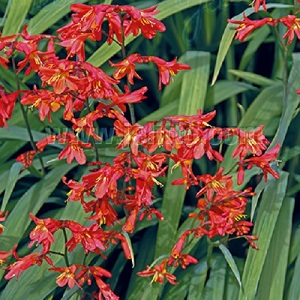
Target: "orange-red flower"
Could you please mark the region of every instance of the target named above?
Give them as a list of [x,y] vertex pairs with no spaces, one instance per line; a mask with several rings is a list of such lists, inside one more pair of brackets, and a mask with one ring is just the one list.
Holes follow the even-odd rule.
[[[5,221],[8,214],[8,213],[7,211],[5,215],[4,216],[4,212],[0,210],[0,222],[1,222]],[[3,232],[5,227],[1,224],[0,225],[0,236]]]
[[1,266],[6,263],[8,257],[9,257],[13,254],[13,250],[8,250],[10,251],[0,251],[0,266]]
[[7,124],[6,121],[12,117],[12,114],[15,106],[16,100],[19,94],[19,92],[14,92],[9,94],[5,92],[4,88],[1,85],[0,87],[0,127],[4,127],[5,125],[7,128]]
[[40,254],[47,253],[48,253],[49,250],[51,245],[54,241],[54,238],[53,233],[60,229],[61,225],[61,221],[52,219],[51,218],[41,219],[37,218],[37,217],[30,213],[30,218],[35,222],[36,226],[35,228],[31,231],[29,236],[32,241],[29,243],[28,247],[32,247],[32,245],[37,241],[37,245],[41,244],[43,245],[43,249]]
[[86,157],[82,148],[92,148],[92,147],[91,143],[84,143],[77,139],[77,137],[72,133],[63,133],[56,139],[61,143],[67,143],[67,145],[60,153],[58,157],[58,159],[62,159],[67,158],[67,163],[70,164],[73,160],[74,159],[80,164],[85,164],[86,162]]
[[162,32],[166,30],[165,25],[158,20],[152,17],[154,15],[158,13],[156,9],[158,5],[142,10],[139,10],[133,7],[127,6],[126,5],[125,9],[127,13],[130,17],[130,19],[125,16],[124,19],[125,35],[127,36],[132,33],[135,37],[140,31],[145,38],[150,39],[154,38],[157,32]]
[[118,119],[118,120],[115,121],[114,125],[115,131],[117,136],[122,137],[124,137],[122,141],[120,142],[116,148],[117,149],[121,149],[129,145],[131,150],[134,155],[137,155],[138,151],[139,141],[138,142],[139,133],[141,132],[142,128],[138,123],[131,125],[124,116],[117,112],[114,112]]
[[267,181],[268,174],[271,174],[274,178],[278,179],[279,175],[271,168],[270,163],[276,160],[278,154],[280,149],[280,144],[278,143],[274,148],[264,153],[263,155],[259,156],[250,157],[250,158],[244,160],[244,163],[248,165],[247,168],[250,169],[254,166],[261,168],[263,172],[264,176],[264,180]]
[[238,32],[237,33],[235,39],[239,39],[242,43],[245,39],[245,38],[257,28],[261,27],[267,24],[271,25],[271,26],[275,25],[276,21],[274,19],[270,18],[266,18],[259,20],[253,20],[249,19],[244,13],[244,18],[245,19],[241,20],[228,19],[228,22],[235,24],[236,24],[240,25],[234,29]]
[[196,198],[206,193],[207,199],[208,201],[212,200],[214,194],[225,194],[229,191],[232,190],[232,178],[231,176],[223,175],[224,168],[220,168],[216,174],[215,176],[208,174],[197,176],[197,177],[201,183],[202,182],[206,185],[196,194]]
[[47,84],[53,87],[55,93],[60,94],[67,90],[76,91],[80,89],[84,89],[87,83],[85,78],[79,78],[73,74],[74,65],[69,61],[65,60],[57,61],[57,64],[49,64],[48,66],[44,66],[39,69],[39,76],[40,76],[44,86]]
[[135,77],[139,79],[143,79],[136,73],[135,69],[136,67],[136,63],[141,63],[143,62],[142,58],[140,54],[131,54],[125,59],[117,63],[115,63],[109,62],[112,67],[116,67],[117,69],[113,72],[113,77],[118,80],[126,76],[127,75],[128,80],[130,84],[134,85],[133,77]]
[[105,244],[106,240],[105,238],[105,234],[101,228],[99,228],[98,224],[93,224],[89,227],[85,227],[76,222],[70,221],[65,221],[64,226],[69,229],[72,233],[72,238],[67,241],[66,246],[69,251],[73,251],[78,244],[81,244],[86,254],[90,251],[97,252],[100,250],[104,250],[107,248]]
[[288,29],[286,33],[283,35],[283,39],[288,38],[288,39],[287,43],[290,44],[294,39],[295,34],[296,34],[298,39],[300,39],[300,19],[293,15],[287,15],[287,16],[280,18],[279,21],[285,25]]
[[159,73],[159,84],[158,86],[160,90],[162,88],[162,84],[167,85],[169,85],[170,81],[170,77],[177,74],[179,70],[190,70],[191,68],[187,64],[181,63],[177,63],[177,58],[176,58],[169,62],[157,57],[151,56],[148,60],[153,62],[157,65]]
[[58,111],[63,104],[64,106],[64,103],[63,98],[56,94],[48,90],[39,90],[35,87],[34,86],[34,90],[28,91],[25,92],[22,97],[20,102],[24,105],[31,105],[30,108],[31,108],[35,107],[39,109],[39,116],[41,121],[42,121],[46,120],[45,119],[47,115],[49,122],[52,122],[50,114],[52,110],[52,112],[54,112]]
[[78,268],[78,266],[74,265],[69,266],[71,267],[55,267],[48,269],[50,270],[61,273],[58,277],[57,276],[56,282],[59,287],[62,287],[66,285],[67,284],[69,288],[73,288],[76,284],[79,288],[81,288],[76,279],[76,272]]
[[251,4],[253,7],[254,5],[254,11],[257,12],[258,12],[258,11],[261,5],[262,7],[263,5],[263,9],[266,10],[267,10],[266,4],[266,0],[253,0]]
[[48,264],[53,265],[52,261],[45,254],[38,252],[27,255],[22,258],[19,258],[15,250],[16,247],[14,247],[13,253],[17,261],[4,269],[9,271],[5,276],[4,278],[8,280],[14,277],[18,278],[21,274],[23,272],[29,268],[34,265],[38,265],[39,267],[45,259]]
[[232,155],[235,158],[239,156],[241,160],[242,159],[245,158],[249,153],[249,152],[253,155],[259,156],[262,155],[263,151],[266,150],[267,146],[265,146],[269,144],[269,142],[263,133],[263,130],[264,126],[262,125],[255,130],[253,131],[244,131],[240,129],[238,129],[234,130],[234,134],[238,136],[238,145],[234,151]]
[[178,283],[177,281],[176,283],[176,276],[166,271],[166,265],[168,261],[169,260],[164,260],[163,262],[157,265],[153,268],[151,268],[148,266],[147,265],[147,270],[142,271],[137,273],[138,276],[144,277],[153,276],[153,278],[151,282],[157,282],[161,284],[163,284],[165,280],[165,278],[172,284],[174,285]]

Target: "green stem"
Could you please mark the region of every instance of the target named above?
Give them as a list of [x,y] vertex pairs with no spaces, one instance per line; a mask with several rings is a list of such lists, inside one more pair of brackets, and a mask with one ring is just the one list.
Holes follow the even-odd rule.
[[[94,138],[92,138],[92,143],[95,153],[96,162],[97,161],[99,161],[99,154],[97,146],[96,148],[96,143]],[[86,103],[86,106],[89,114],[91,111],[88,103]]]
[[[119,15],[121,22],[121,29],[122,41],[120,47],[121,45],[122,56],[124,60],[127,56],[125,46],[125,37],[123,21],[124,21],[122,16],[120,13]],[[132,124],[136,123],[135,112],[134,113],[134,108],[133,104],[128,103],[130,104],[128,104],[130,114],[131,122]],[[131,86],[128,80],[128,75],[127,78],[127,85],[130,91],[131,87]]]
[[55,251],[50,250],[49,253],[52,254],[59,255],[60,256],[64,256],[62,257],[66,256],[62,253]]
[[[45,174],[45,168],[42,159],[34,141],[27,114],[23,106],[20,102],[20,98],[18,95],[18,102],[19,102],[22,114],[29,137],[31,146],[33,150],[35,150],[37,154],[37,156],[40,162],[43,175]],[[13,69],[15,74],[16,82],[18,91],[21,91],[19,78],[14,57],[13,56],[12,61]]]
[[[65,245],[64,253],[64,258],[67,266],[69,267],[70,265],[68,257],[67,247]],[[65,244],[66,244],[68,240],[66,230],[64,227],[63,229],[62,229],[65,241]]]

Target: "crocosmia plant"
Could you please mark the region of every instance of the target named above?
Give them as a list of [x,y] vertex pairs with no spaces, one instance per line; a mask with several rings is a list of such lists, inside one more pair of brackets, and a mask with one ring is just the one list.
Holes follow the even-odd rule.
[[[56,1],[41,2],[35,10],[35,1],[9,2],[2,20],[2,33],[0,37],[0,127],[1,151],[0,190],[2,194],[0,216],[1,299],[188,299],[285,299],[298,299],[300,292],[293,276],[299,273],[299,228],[293,233],[292,218],[295,198],[299,189],[298,167],[299,137],[289,138],[289,126],[298,120],[300,56],[291,52],[299,50],[300,24],[298,3],[266,3],[269,1],[236,2],[217,5],[214,1],[192,1],[182,2],[167,0],[146,7],[142,4],[89,1]],[[259,48],[270,44],[275,68],[257,74],[253,73],[251,62]],[[202,23],[203,48],[197,49],[197,26]],[[192,37],[189,41],[190,49],[183,46],[184,35]],[[214,72],[210,73],[210,51],[213,55]],[[219,29],[216,20],[225,25]],[[273,267],[276,261],[280,275]],[[172,50],[164,39],[175,46]],[[161,107],[151,110],[150,105]]]

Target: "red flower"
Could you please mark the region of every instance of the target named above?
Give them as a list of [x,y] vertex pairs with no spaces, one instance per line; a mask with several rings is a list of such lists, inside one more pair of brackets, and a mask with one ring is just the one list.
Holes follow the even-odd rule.
[[288,38],[288,44],[292,43],[293,40],[296,32],[296,34],[298,39],[300,39],[300,19],[293,15],[288,15],[284,17],[279,19],[279,21],[283,23],[288,29],[288,31],[283,35],[283,39]]
[[82,148],[92,148],[92,145],[89,143],[84,143],[78,140],[74,134],[72,133],[63,133],[58,137],[58,141],[61,143],[67,143],[67,145],[60,153],[58,157],[58,159],[62,159],[67,158],[67,163],[69,164],[73,161],[74,157],[78,163],[82,165],[86,163],[86,157]]
[[6,57],[0,56],[0,66],[1,64],[4,68],[8,69],[8,65],[6,65],[10,62],[9,61]]
[[117,112],[114,112],[118,119],[118,120],[115,121],[114,125],[115,131],[117,136],[124,137],[122,141],[120,142],[116,148],[117,149],[121,149],[125,147],[130,145],[131,152],[135,155],[137,155],[138,151],[138,138],[139,134],[143,127],[138,124],[135,124],[131,125],[124,116]]
[[57,136],[55,135],[49,135],[51,136],[47,136],[39,141],[39,142],[36,143],[36,146],[39,152],[43,152],[46,146],[55,142],[57,138]]
[[147,87],[143,87],[135,91],[131,92],[129,90],[127,86],[125,86],[124,89],[125,89],[125,93],[120,95],[117,94],[111,97],[112,103],[112,104],[108,106],[107,104],[106,109],[111,106],[117,105],[124,113],[126,111],[126,107],[125,104],[133,103],[137,103],[148,97],[144,96],[148,89]]
[[111,166],[107,164],[105,166],[98,170],[86,175],[82,178],[84,185],[88,190],[94,190],[95,197],[99,199],[107,195],[111,198],[115,197],[117,193],[117,181],[124,175],[124,171],[122,167],[118,165]]
[[[3,216],[4,212],[0,210],[0,222],[1,222],[5,221],[8,214],[8,212],[6,212],[5,216],[4,214]],[[0,236],[3,232],[5,227],[1,224],[0,225]]]
[[53,64],[40,68],[39,75],[43,83],[43,87],[47,83],[48,85],[53,86],[54,92],[58,94],[61,94],[68,89],[68,90],[75,91],[82,89],[86,86],[87,82],[84,78],[80,78],[74,75],[73,76],[73,71],[74,65],[67,60],[57,61],[57,65]]
[[229,191],[232,190],[232,177],[230,176],[223,175],[224,168],[220,168],[216,174],[215,176],[209,175],[211,174],[205,174],[197,177],[201,182],[205,183],[205,186],[196,194],[196,198],[206,193],[207,199],[208,201],[212,200],[214,194],[225,194]]
[[13,250],[8,250],[10,251],[0,251],[0,266],[1,266],[6,263],[8,257],[9,257],[13,254]]
[[76,222],[70,221],[65,221],[64,226],[69,229],[72,233],[72,238],[66,243],[66,247],[68,247],[68,251],[73,251],[75,247],[80,243],[84,249],[85,253],[88,253],[89,251],[96,252],[100,250],[105,250],[107,245],[104,245],[105,241],[105,235],[102,229],[98,227],[98,224],[93,224],[89,227],[85,227]]
[[50,111],[55,112],[59,110],[61,106],[65,104],[62,97],[48,90],[39,90],[34,87],[34,90],[30,91],[26,91],[23,95],[20,102],[24,105],[31,105],[30,108],[37,107],[39,110],[39,116],[41,121],[42,121],[46,120],[45,119],[47,115],[49,122],[52,122],[50,114],[52,112]]
[[234,130],[236,135],[238,136],[238,145],[234,151],[232,155],[235,159],[239,155],[241,160],[247,156],[249,152],[253,155],[257,155],[258,156],[262,155],[263,150],[266,150],[266,145],[270,144],[269,143],[269,142],[266,138],[263,133],[263,130],[264,126],[262,125],[255,130],[251,132],[245,131],[238,129]]
[[5,125],[7,128],[7,124],[6,121],[12,117],[12,114],[15,106],[16,100],[19,94],[19,92],[14,92],[9,94],[5,93],[4,89],[1,85],[0,87],[0,127],[4,127]]
[[9,271],[5,276],[4,278],[8,280],[14,277],[18,278],[22,272],[23,272],[32,266],[36,264],[40,266],[42,263],[44,258],[46,260],[48,264],[52,265],[52,262],[46,255],[39,252],[34,253],[27,255],[23,258],[19,258],[14,247],[14,251],[13,253],[18,262],[13,263],[4,269]]
[[139,10],[133,7],[125,6],[124,9],[131,18],[128,21],[126,15],[124,18],[125,35],[128,36],[131,32],[135,37],[141,30],[142,35],[147,39],[151,39],[155,37],[157,31],[162,32],[166,30],[166,29],[163,23],[152,17],[154,15],[158,13],[156,9],[157,5],[143,10]]
[[73,180],[66,181],[66,177],[64,176],[62,179],[63,183],[68,186],[71,190],[67,193],[68,199],[72,201],[76,201],[81,200],[79,201],[84,202],[84,193],[91,194],[88,192],[90,191],[85,188],[84,184],[77,182]]
[[151,268],[148,266],[147,265],[147,270],[142,271],[137,273],[138,276],[144,277],[153,276],[152,282],[164,283],[164,279],[166,278],[170,283],[174,285],[178,283],[178,282],[174,281],[176,280],[176,276],[166,271],[166,265],[168,260],[164,260],[163,262],[153,268]]
[[133,80],[133,76],[139,79],[143,79],[136,73],[135,69],[136,67],[136,63],[140,63],[143,62],[143,61],[140,54],[131,54],[125,59],[120,62],[117,63],[113,63],[109,62],[112,67],[117,67],[113,74],[113,77],[118,80],[122,78],[127,75],[129,83],[133,85],[134,84]]
[[30,218],[34,221],[37,226],[31,231],[29,236],[32,241],[29,243],[28,247],[32,247],[32,246],[36,241],[38,245],[42,243],[43,247],[41,254],[46,253],[48,252],[52,243],[54,242],[54,238],[53,233],[60,229],[61,225],[61,221],[56,220],[49,218],[44,219],[40,219],[34,216],[34,215],[30,213]]
[[86,132],[88,136],[92,136],[93,138],[97,140],[101,140],[101,137],[96,134],[95,132],[95,128],[94,123],[95,121],[103,116],[98,110],[93,110],[95,111],[92,111],[85,116],[84,117],[75,119],[76,118],[72,118],[71,122],[73,123],[72,129],[77,133],[84,131]]
[[151,56],[148,60],[153,62],[157,65],[159,73],[159,88],[161,91],[162,85],[160,84],[168,85],[170,82],[170,75],[172,75],[172,76],[177,74],[179,70],[190,70],[191,68],[187,64],[181,63],[177,63],[177,58],[176,58],[169,62],[157,57]]
[[62,287],[66,285],[67,284],[69,288],[73,288],[76,284],[79,288],[81,288],[76,279],[76,271],[78,270],[78,266],[74,265],[69,266],[71,267],[57,267],[49,268],[49,270],[50,270],[61,273],[58,277],[57,276],[56,282],[59,287]]
[[268,24],[272,26],[275,25],[276,21],[271,18],[266,18],[259,20],[250,20],[245,14],[243,15],[244,19],[240,20],[228,19],[228,22],[235,24],[236,24],[240,25],[235,29],[237,32],[235,39],[239,39],[242,43],[245,39],[245,38],[257,28],[261,27],[266,24]]
[[262,155],[257,157],[252,157],[244,160],[244,163],[248,164],[247,168],[250,169],[254,166],[261,168],[263,172],[264,176],[264,180],[267,181],[268,173],[272,175],[274,178],[278,179],[279,175],[271,168],[270,163],[271,162],[275,161],[279,152],[280,148],[280,144],[278,143],[274,148],[266,152]]
[[168,151],[171,152],[171,151],[174,147],[174,146],[178,147],[178,134],[175,128],[167,129],[165,123],[163,123],[157,130],[153,131],[150,132],[145,135],[145,143],[146,143],[145,147],[148,151],[152,153],[153,152],[158,148],[162,146]]
[[115,210],[111,205],[108,200],[107,197],[101,197],[103,198],[91,201],[85,205],[85,210],[86,212],[90,211],[94,212],[92,216],[88,219],[91,220],[95,220],[100,225],[105,224],[109,226],[113,225],[115,222],[119,222],[118,217],[118,216]]
[[254,5],[254,11],[257,12],[258,12],[258,11],[261,5],[262,7],[263,5],[263,9],[266,10],[267,10],[266,4],[266,0],[253,0],[251,4],[253,7]]

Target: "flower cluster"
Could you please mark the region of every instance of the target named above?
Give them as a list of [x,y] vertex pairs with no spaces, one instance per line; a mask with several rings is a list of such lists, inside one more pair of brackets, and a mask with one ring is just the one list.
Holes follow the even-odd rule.
[[228,19],[228,22],[239,25],[235,29],[237,33],[235,38],[242,42],[256,29],[265,25],[276,26],[280,23],[284,25],[288,29],[282,37],[283,39],[287,39],[287,44],[291,44],[293,41],[296,33],[297,38],[300,39],[300,19],[293,15],[289,15],[276,19],[270,17],[257,20],[250,20],[244,13],[243,20]]
[[[136,71],[136,65],[153,62],[158,69],[159,77],[158,89],[169,84],[172,76],[183,70],[189,70],[190,66],[177,62],[176,58],[169,62],[154,56],[144,56],[135,52],[119,62],[110,63],[111,67],[116,68],[111,77],[102,70],[85,61],[84,45],[86,40],[101,41],[105,34],[108,45],[114,42],[125,48],[125,37],[131,34],[135,36],[141,33],[145,38],[152,39],[157,33],[165,31],[165,26],[153,16],[157,13],[156,6],[142,10],[126,5],[85,5],[80,3],[71,5],[72,21],[58,30],[58,38],[50,35],[29,35],[25,26],[22,33],[0,38],[0,49],[4,55],[0,57],[0,64],[7,68],[11,60],[17,74],[23,70],[27,77],[32,71],[39,77],[41,89],[34,85],[33,90],[22,90],[10,93],[0,88],[0,126],[7,126],[7,120],[11,118],[16,101],[25,106],[38,110],[40,120],[52,122],[51,115],[62,109],[62,120],[70,125],[70,131],[49,135],[34,144],[34,148],[18,156],[17,160],[27,168],[32,165],[37,155],[41,155],[48,146],[59,144],[61,151],[56,158],[70,164],[75,160],[79,165],[90,165],[89,171],[78,181],[64,177],[62,181],[70,190],[67,195],[69,201],[78,201],[88,216],[86,226],[72,220],[41,219],[29,214],[36,227],[29,234],[30,242],[28,246],[40,245],[41,250],[20,258],[16,252],[17,246],[9,252],[0,252],[0,262],[4,263],[7,257],[13,254],[17,262],[6,267],[6,280],[18,276],[33,265],[41,265],[44,261],[50,265],[49,270],[60,273],[56,281],[59,288],[66,285],[70,288],[76,285],[80,288],[95,282],[98,288],[97,299],[118,299],[103,278],[112,276],[110,272],[99,266],[80,264],[76,262],[69,263],[66,256],[66,266],[55,266],[50,257],[58,253],[51,250],[56,241],[55,232],[62,231],[65,237],[65,256],[80,246],[86,254],[94,253],[105,258],[105,253],[110,246],[120,243],[126,258],[132,259],[133,251],[126,237],[135,231],[137,222],[145,218],[149,220],[156,218],[163,221],[165,217],[153,203],[157,190],[163,187],[161,177],[165,176],[169,161],[174,163],[172,168],[181,168],[182,177],[173,181],[172,185],[184,185],[187,190],[193,186],[198,191],[195,196],[198,200],[194,212],[188,215],[195,221],[193,227],[184,232],[175,244],[169,257],[159,264],[137,274],[141,276],[153,276],[153,281],[163,283],[165,278],[172,284],[176,284],[176,277],[167,271],[168,266],[181,267],[185,269],[188,265],[197,263],[197,259],[183,251],[188,237],[197,238],[205,235],[210,238],[234,234],[246,238],[253,247],[256,237],[250,234],[252,223],[243,219],[248,199],[254,195],[250,188],[234,191],[232,172],[226,172],[222,167],[214,174],[195,174],[192,168],[193,161],[206,157],[211,161],[223,162],[223,155],[214,145],[214,140],[222,144],[226,140],[235,138],[238,142],[232,156],[237,160],[232,170],[238,173],[237,182],[240,186],[244,181],[244,171],[255,166],[260,168],[266,181],[268,173],[277,179],[279,175],[269,165],[276,160],[280,144],[267,151],[268,141],[262,131],[262,126],[253,131],[246,131],[236,128],[224,128],[213,126],[209,123],[216,115],[215,111],[204,114],[201,110],[191,116],[182,115],[166,117],[158,121],[149,122],[143,126],[125,117],[127,107],[146,99],[147,86],[131,91],[135,78],[142,79]],[[100,161],[95,141],[102,139],[95,130],[98,120],[108,118],[113,121],[114,131],[120,141],[116,149],[120,151],[111,163]],[[244,39],[253,29],[265,24],[276,24],[269,18],[258,25],[252,22],[246,33],[241,31],[239,38]],[[55,42],[67,50],[67,58],[59,58],[55,51]],[[40,51],[39,46],[41,40],[48,42],[46,51]],[[125,76],[128,83],[122,91],[118,85]],[[83,131],[92,142],[83,142],[79,136]],[[24,58],[16,64],[15,55],[20,52]],[[107,22],[108,33],[102,29],[103,22]],[[4,221],[6,216],[1,212],[0,221]],[[86,156],[87,151],[94,151],[94,155]],[[117,230],[115,225],[122,223],[121,230]],[[0,234],[4,230],[0,224]]]

